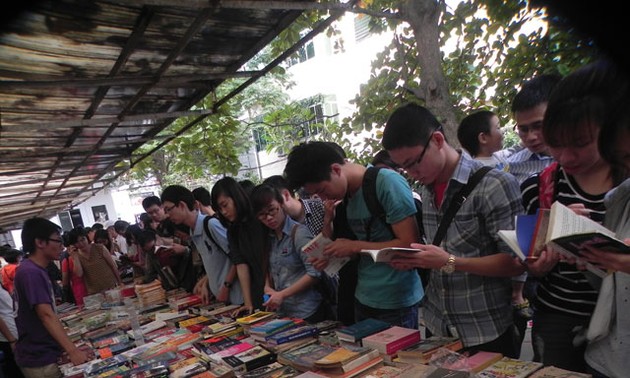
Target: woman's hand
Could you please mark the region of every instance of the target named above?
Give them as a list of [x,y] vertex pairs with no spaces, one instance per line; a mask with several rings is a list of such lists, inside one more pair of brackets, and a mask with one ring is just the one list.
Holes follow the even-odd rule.
[[556,265],[561,259],[561,255],[548,247],[544,247],[546,248],[542,251],[537,259],[532,261],[529,260],[526,262],[528,271],[533,275],[537,277],[542,277],[549,273]]
[[268,300],[263,303],[267,311],[276,311],[280,308],[282,303],[284,299],[284,295],[280,292],[270,288],[266,288],[265,293],[269,296]]

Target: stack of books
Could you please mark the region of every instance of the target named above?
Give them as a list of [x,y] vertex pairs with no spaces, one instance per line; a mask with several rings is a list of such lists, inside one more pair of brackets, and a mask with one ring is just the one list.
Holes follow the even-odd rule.
[[384,361],[378,351],[371,348],[346,346],[340,347],[331,353],[314,362],[314,366],[320,374],[330,377],[347,377],[356,375],[374,367]]
[[144,308],[165,303],[166,301],[166,293],[161,284],[159,280],[156,280],[147,284],[139,284],[135,285],[135,290],[140,307]]
[[363,338],[379,332],[391,327],[390,323],[375,319],[369,318],[349,326],[336,330],[337,337],[340,341],[348,343],[360,343]]
[[366,337],[361,340],[364,347],[368,347],[376,349],[390,361],[396,356],[398,351],[402,349],[410,346],[420,341],[420,334],[419,330],[406,328],[397,326],[394,326]]
[[431,337],[427,339],[421,340],[414,344],[398,351],[397,355],[400,362],[408,363],[423,364],[429,363],[431,356],[442,347],[453,351],[457,351],[463,348],[463,345],[460,339],[456,338],[451,338]]

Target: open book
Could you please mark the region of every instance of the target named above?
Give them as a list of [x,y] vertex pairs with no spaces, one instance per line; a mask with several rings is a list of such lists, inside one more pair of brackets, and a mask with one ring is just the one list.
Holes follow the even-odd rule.
[[581,262],[585,263],[588,270],[601,277],[606,275],[606,271],[582,260],[582,252],[588,244],[595,248],[618,253],[630,253],[630,247],[620,240],[615,238],[615,233],[587,217],[578,215],[569,208],[556,201],[548,211],[541,211],[531,219],[517,217],[516,224],[516,230],[501,230],[498,235],[523,260],[535,258],[543,245],[549,245],[551,248],[569,258],[574,258]]
[[419,249],[396,247],[390,247],[378,250],[361,250],[361,254],[366,254],[372,257],[375,262],[387,262],[391,261],[393,256],[395,252],[413,253],[421,251]]
[[328,260],[328,264],[324,271],[327,275],[332,276],[338,272],[350,259],[349,257],[335,257],[325,256],[323,253],[325,246],[333,242],[332,240],[326,237],[321,233],[318,234],[302,248],[303,252],[311,257]]

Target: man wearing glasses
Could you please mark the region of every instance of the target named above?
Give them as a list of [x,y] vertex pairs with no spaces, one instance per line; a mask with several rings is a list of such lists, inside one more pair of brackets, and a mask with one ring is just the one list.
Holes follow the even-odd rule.
[[77,348],[67,335],[57,316],[52,286],[46,267],[52,262],[59,259],[63,248],[63,243],[58,226],[44,218],[32,218],[25,221],[21,235],[24,251],[28,254],[28,258],[22,261],[16,272],[14,284],[14,301],[17,308],[16,324],[19,335],[18,340],[9,340],[15,347],[16,363],[21,369],[25,377],[62,377],[57,361],[63,351],[67,352],[72,363],[78,365],[88,361],[86,353]]
[[541,171],[553,162],[553,158],[548,154],[548,150],[542,136],[542,124],[550,94],[561,78],[559,75],[540,75],[526,82],[514,98],[511,107],[516,124],[514,128],[520,137],[523,149],[507,157],[508,172],[515,176],[520,183],[533,174]]
[[[391,263],[396,269],[407,270],[418,267],[432,270],[423,307],[424,318],[428,331],[439,336],[459,337],[469,351],[481,350],[499,352],[509,357],[518,358],[514,349],[510,277],[523,273],[524,268],[512,255],[508,246],[501,242],[496,233],[501,229],[514,228],[514,216],[523,212],[519,186],[514,176],[492,168],[481,180],[464,200],[446,230],[445,235],[439,245],[411,244],[419,252],[397,256]],[[425,108],[412,103],[397,109],[390,117],[384,129],[382,143],[394,162],[422,184],[424,230],[428,241],[434,240],[439,225],[455,196],[483,165],[465,152],[456,150],[447,143],[439,121]]]

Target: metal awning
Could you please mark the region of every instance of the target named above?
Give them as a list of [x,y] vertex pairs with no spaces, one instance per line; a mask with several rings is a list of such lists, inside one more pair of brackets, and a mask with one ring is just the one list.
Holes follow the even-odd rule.
[[[59,1],[39,1],[4,24],[0,33],[0,229],[18,228],[23,220],[33,216],[49,217],[73,204],[78,204],[106,186],[118,175],[144,156],[135,156],[134,152],[179,117],[194,115],[195,120],[183,128],[178,135],[212,113],[217,106],[232,98],[235,92],[217,100],[212,109],[196,110],[190,109],[226,79],[237,76],[250,78],[239,91],[279,63],[338,16],[332,17],[317,30],[262,70],[254,72],[239,71],[243,65],[297,18],[305,1],[274,2],[275,6],[266,8],[253,1],[212,1],[128,0],[94,1],[63,0]],[[166,138],[161,145],[173,138]]]

